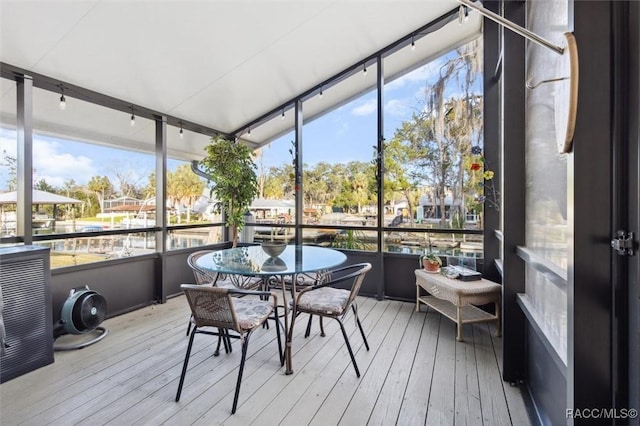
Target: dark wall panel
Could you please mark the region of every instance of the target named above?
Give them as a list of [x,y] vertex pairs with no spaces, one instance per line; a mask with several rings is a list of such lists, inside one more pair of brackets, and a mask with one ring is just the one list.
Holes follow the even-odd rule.
[[186,252],[181,252],[179,253],[170,253],[165,255],[166,268],[165,271],[165,295],[169,297],[181,293],[180,284],[192,284],[196,282],[193,274],[187,263],[187,259],[190,253]]
[[62,269],[52,271],[52,298],[54,323],[60,319],[60,310],[64,302],[68,298],[71,289],[88,285],[90,289],[99,293],[106,298],[108,310],[107,316],[111,317],[155,302],[156,268],[156,255],[136,257],[117,261],[91,264],[84,267],[78,267],[71,271],[66,271]]
[[382,272],[382,268],[378,259],[377,253],[352,251],[351,251],[342,251],[348,256],[345,265],[367,262],[372,264],[372,270],[366,275],[359,294],[363,296],[376,297],[378,285],[381,285],[381,280],[383,279]]
[[543,343],[539,339],[534,330],[529,326],[527,326],[527,346],[528,350],[527,361],[528,373],[527,384],[539,418],[544,425],[557,425],[566,424],[566,414],[567,402],[565,390],[567,386],[567,382],[562,373],[552,359]]
[[416,293],[416,284],[415,270],[420,268],[418,260],[418,256],[405,256],[385,254],[384,261],[384,268],[385,274],[384,278],[385,288],[385,297],[402,300],[411,301],[415,301]]

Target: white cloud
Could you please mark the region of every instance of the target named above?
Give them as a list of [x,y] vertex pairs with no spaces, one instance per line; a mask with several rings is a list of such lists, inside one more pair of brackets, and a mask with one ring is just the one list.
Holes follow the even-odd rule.
[[375,112],[377,108],[377,99],[371,99],[362,104],[355,107],[351,110],[351,114],[358,116],[364,116],[369,115]]
[[393,99],[386,102],[385,107],[385,114],[390,114],[396,116],[400,116],[402,117],[410,115],[412,107],[404,101],[399,99]]
[[441,66],[445,63],[445,58],[439,58],[395,79],[385,84],[385,90],[390,91],[396,90],[406,86],[414,85],[418,83],[424,86],[428,80],[430,81],[437,77]]
[[43,179],[49,184],[53,186],[62,186],[67,179],[73,179],[79,184],[83,184],[87,182],[90,177],[98,174],[92,159],[85,156],[75,156],[69,153],[61,152],[62,144],[54,141],[46,141],[38,138],[34,138],[33,145],[33,166],[35,170],[34,179],[36,181]]

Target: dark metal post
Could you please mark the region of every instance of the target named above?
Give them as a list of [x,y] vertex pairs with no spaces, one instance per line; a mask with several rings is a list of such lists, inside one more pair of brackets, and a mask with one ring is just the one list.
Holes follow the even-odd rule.
[[[503,379],[510,382],[517,382],[525,377],[525,317],[517,303],[517,293],[525,293],[525,265],[517,254],[517,246],[525,246],[525,201],[526,191],[525,156],[525,38],[508,30],[502,29],[503,39],[503,68],[502,93],[503,105],[503,176],[508,177],[503,184],[503,297]],[[522,25],[525,20],[525,4],[521,2],[503,1],[505,18]]]
[[33,126],[33,81],[31,77],[26,75],[22,75],[16,78],[17,84],[17,112],[16,123],[17,147],[17,236],[23,236],[25,245],[30,245],[32,242],[32,201],[33,161],[32,157],[33,149],[33,142],[32,138]]
[[[503,192],[500,187],[502,177],[500,165],[501,161],[500,87],[502,74],[500,29],[499,25],[490,20],[484,20],[483,45],[484,71],[483,75],[484,99],[484,158],[489,167],[495,173],[492,182],[499,195]],[[496,236],[495,231],[500,229],[500,210],[487,203],[484,209],[483,239],[484,243],[483,252],[484,263],[482,272],[484,278],[497,282],[502,282],[502,277],[495,262],[500,259],[500,242]],[[494,1],[484,1],[483,4],[486,9],[499,13],[499,3]],[[488,193],[489,189],[485,188],[485,195],[488,199],[494,195]],[[496,203],[500,204],[499,198]]]
[[[380,268],[380,276],[384,278],[384,234],[383,230],[384,224],[384,194],[383,190],[384,174],[384,95],[384,60],[381,54],[377,59],[377,144],[376,148],[378,154],[376,171],[377,177],[378,205],[377,225],[378,229],[377,236],[377,244],[378,248],[377,252]],[[385,284],[383,279],[378,281],[377,292],[377,300],[383,300],[385,292]]]
[[295,244],[302,244],[302,229],[300,226],[303,222],[303,211],[304,207],[303,202],[303,181],[302,177],[303,171],[302,145],[303,127],[303,109],[302,100],[298,99],[295,103],[295,168],[294,172],[295,176],[294,189],[295,187],[295,203],[296,207],[295,214],[296,215],[295,222]]
[[[628,15],[629,65],[628,71],[629,85],[625,90],[630,94],[628,117],[629,137],[628,170],[628,211],[627,215],[628,223],[627,230],[636,232],[636,242],[640,233],[640,4],[636,2],[628,2],[629,11]],[[633,407],[640,408],[640,365],[637,361],[640,357],[640,254],[629,259],[627,282],[628,310],[627,348],[628,352],[626,359],[628,388],[627,397],[627,407]],[[640,420],[635,419],[636,425],[640,424]],[[624,299],[620,299],[619,303],[625,303]]]
[[[612,2],[590,2],[573,2],[574,20],[574,33],[577,41],[580,64],[580,83],[578,91],[578,110],[572,154],[568,155],[568,206],[568,225],[573,234],[569,245],[567,330],[568,346],[567,405],[571,409],[600,408],[611,408],[613,399],[612,354],[612,318],[614,314],[612,302],[612,256],[616,256],[610,247],[612,219],[612,139],[613,133],[612,112],[614,91],[612,69]],[[574,419],[574,424],[597,423],[592,419]]]
[[162,303],[166,302],[165,280],[167,275],[166,272],[166,259],[165,259],[167,235],[166,206],[166,186],[167,164],[167,120],[165,116],[155,116],[155,171],[156,175],[155,190],[156,211],[155,226],[162,229],[155,233],[155,238],[156,250],[159,254],[157,269],[156,286],[156,298]]

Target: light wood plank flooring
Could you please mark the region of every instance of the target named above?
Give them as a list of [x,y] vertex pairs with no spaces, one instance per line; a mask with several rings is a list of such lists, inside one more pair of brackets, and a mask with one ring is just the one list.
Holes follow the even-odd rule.
[[293,375],[287,376],[278,361],[274,327],[258,330],[251,336],[237,413],[230,415],[240,356],[239,343],[235,340],[233,353],[212,357],[216,337],[196,335],[180,403],[174,401],[188,339],[185,335],[189,311],[183,296],[103,322],[110,332],[104,340],[80,350],[56,352],[54,363],[0,385],[0,425],[20,425],[198,425],[395,425],[525,425],[529,424],[520,389],[500,380],[502,341],[493,335],[493,325],[464,325],[465,342],[455,342],[455,324],[435,312],[415,312],[415,304],[359,298],[359,312],[371,347],[367,352],[351,315],[345,322],[361,373],[357,379],[337,323],[325,320],[326,337],[321,337],[316,322],[308,339],[303,337],[307,317],[298,318],[293,345]]

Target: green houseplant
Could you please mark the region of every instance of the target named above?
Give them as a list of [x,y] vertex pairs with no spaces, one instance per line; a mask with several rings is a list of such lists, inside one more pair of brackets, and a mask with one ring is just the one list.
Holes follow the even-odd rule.
[[256,166],[253,160],[253,151],[245,145],[229,140],[221,136],[212,137],[211,143],[206,147],[207,156],[200,163],[203,170],[209,177],[211,191],[218,203],[217,209],[224,212],[226,217],[226,224],[232,232],[233,247],[237,246],[239,231],[244,227],[244,215],[258,192],[258,187],[256,171]]

